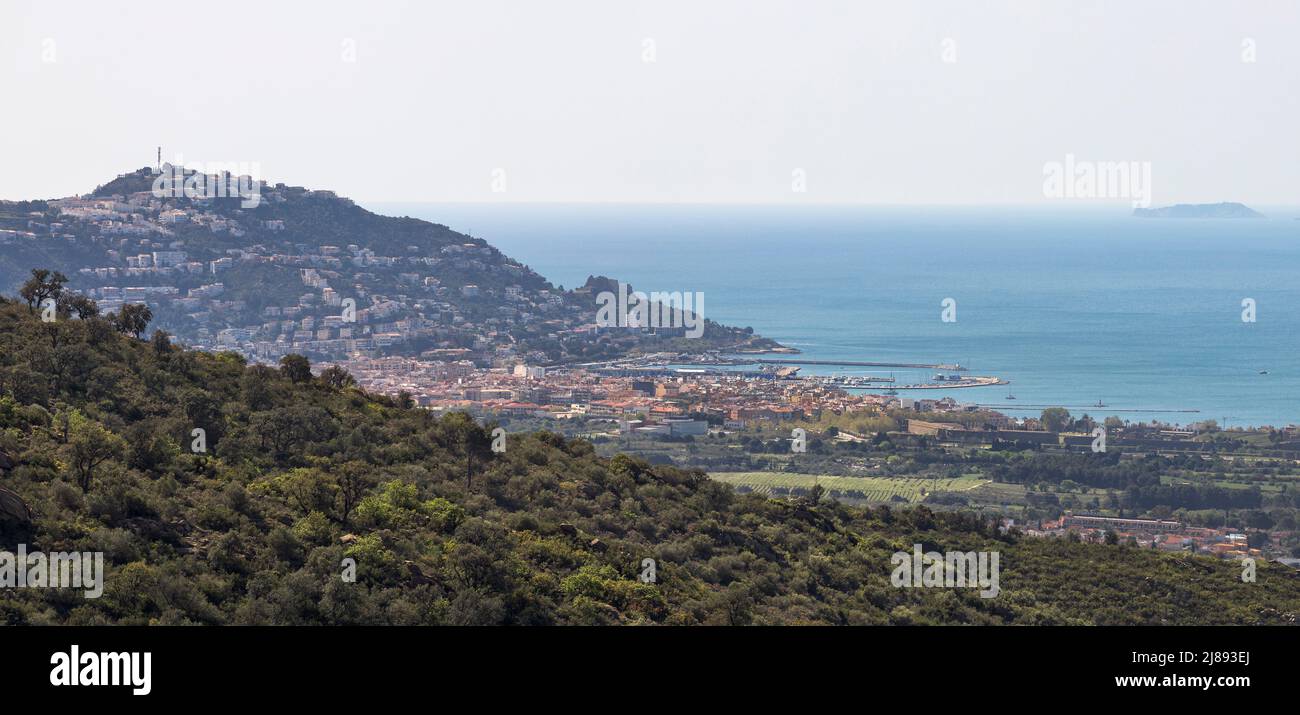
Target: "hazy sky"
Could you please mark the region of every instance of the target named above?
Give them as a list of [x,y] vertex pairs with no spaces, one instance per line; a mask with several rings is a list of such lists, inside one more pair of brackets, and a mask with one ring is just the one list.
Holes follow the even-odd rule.
[[256,163],[265,178],[338,191],[361,201],[625,201],[668,202],[1043,203],[1044,163],[1063,160],[1151,162],[1153,203],[1235,200],[1264,205],[1300,202],[1300,2],[1158,0],[989,2],[760,0],[482,2],[65,2],[0,2],[0,198],[47,198],[84,192],[121,172],[152,164],[159,144],[167,161]]

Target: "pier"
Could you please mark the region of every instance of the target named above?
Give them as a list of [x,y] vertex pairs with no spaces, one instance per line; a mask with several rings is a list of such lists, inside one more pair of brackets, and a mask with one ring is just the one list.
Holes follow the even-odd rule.
[[1109,413],[1199,413],[1200,409],[1155,409],[1133,408],[1112,408],[1108,406],[1086,405],[1032,404],[989,404],[977,403],[978,407],[994,409],[1000,411],[1033,411],[1055,407],[1072,410],[1091,410]]
[[769,364],[804,365],[866,367],[927,369],[951,371],[966,371],[967,368],[958,364],[931,364],[852,361],[816,360],[794,359],[757,359],[753,362]]
[[973,376],[956,382],[929,383],[902,385],[895,385],[890,389],[897,390],[928,390],[962,388],[983,387],[1010,384],[1000,378],[989,376]]

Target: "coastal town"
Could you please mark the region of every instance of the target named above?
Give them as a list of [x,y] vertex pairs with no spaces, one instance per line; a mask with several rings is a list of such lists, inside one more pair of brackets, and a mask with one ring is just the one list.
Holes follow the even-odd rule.
[[[348,370],[365,388],[390,394],[406,393],[418,404],[437,410],[460,409],[486,414],[529,416],[561,420],[579,417],[603,417],[633,421],[634,429],[648,433],[677,434],[660,423],[696,416],[727,428],[741,428],[753,421],[780,421],[814,418],[824,411],[847,412],[878,409],[891,404],[904,404],[899,399],[873,394],[853,394],[815,378],[801,378],[780,370],[750,372],[612,364],[555,368],[524,363],[479,369],[466,353],[422,356],[445,359],[369,358],[359,357],[334,363]],[[909,400],[907,404],[927,408],[957,406],[953,400]],[[688,356],[665,354],[647,356],[665,365],[687,360]]]

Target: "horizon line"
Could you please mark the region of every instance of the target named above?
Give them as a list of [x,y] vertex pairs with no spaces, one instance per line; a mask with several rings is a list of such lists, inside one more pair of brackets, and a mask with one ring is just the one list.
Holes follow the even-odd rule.
[[989,202],[983,203],[949,202],[915,203],[835,201],[714,201],[703,200],[671,201],[649,200],[511,200],[467,199],[368,199],[346,197],[356,203],[394,205],[403,204],[506,206],[510,205],[527,206],[732,206],[755,207],[803,207],[807,206],[828,207],[895,208],[986,208],[1077,209],[1104,210],[1166,207],[1178,205],[1211,205],[1223,203],[1237,203],[1250,207],[1300,209],[1300,203],[1258,203],[1243,201],[1175,201],[1167,203],[1152,202],[1149,207],[1136,207],[1125,201],[1105,202],[1086,200],[1063,203],[1059,201],[1029,202]]

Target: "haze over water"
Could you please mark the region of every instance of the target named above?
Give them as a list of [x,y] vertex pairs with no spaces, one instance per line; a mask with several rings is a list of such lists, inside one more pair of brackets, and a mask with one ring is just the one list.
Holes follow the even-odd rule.
[[[893,208],[837,206],[463,204],[371,204],[380,213],[417,216],[483,238],[558,284],[576,288],[591,274],[620,278],[639,290],[702,291],[708,319],[746,327],[802,351],[806,359],[963,364],[975,375],[995,375],[1011,381],[1010,386],[899,392],[904,398],[951,396],[1021,416],[1038,413],[1045,404],[1067,405],[1072,413],[1185,423],[1211,418],[1227,426],[1300,423],[1300,222],[1296,210],[1254,206],[1269,216],[1259,220],[1136,219],[1123,207],[1053,210],[1038,208]],[[805,367],[804,373],[894,374],[899,384],[929,381],[934,370]],[[942,299],[957,300],[957,322],[940,321]],[[1242,322],[1242,298],[1257,300],[1257,323]],[[1146,412],[1190,409],[1200,413]]]

